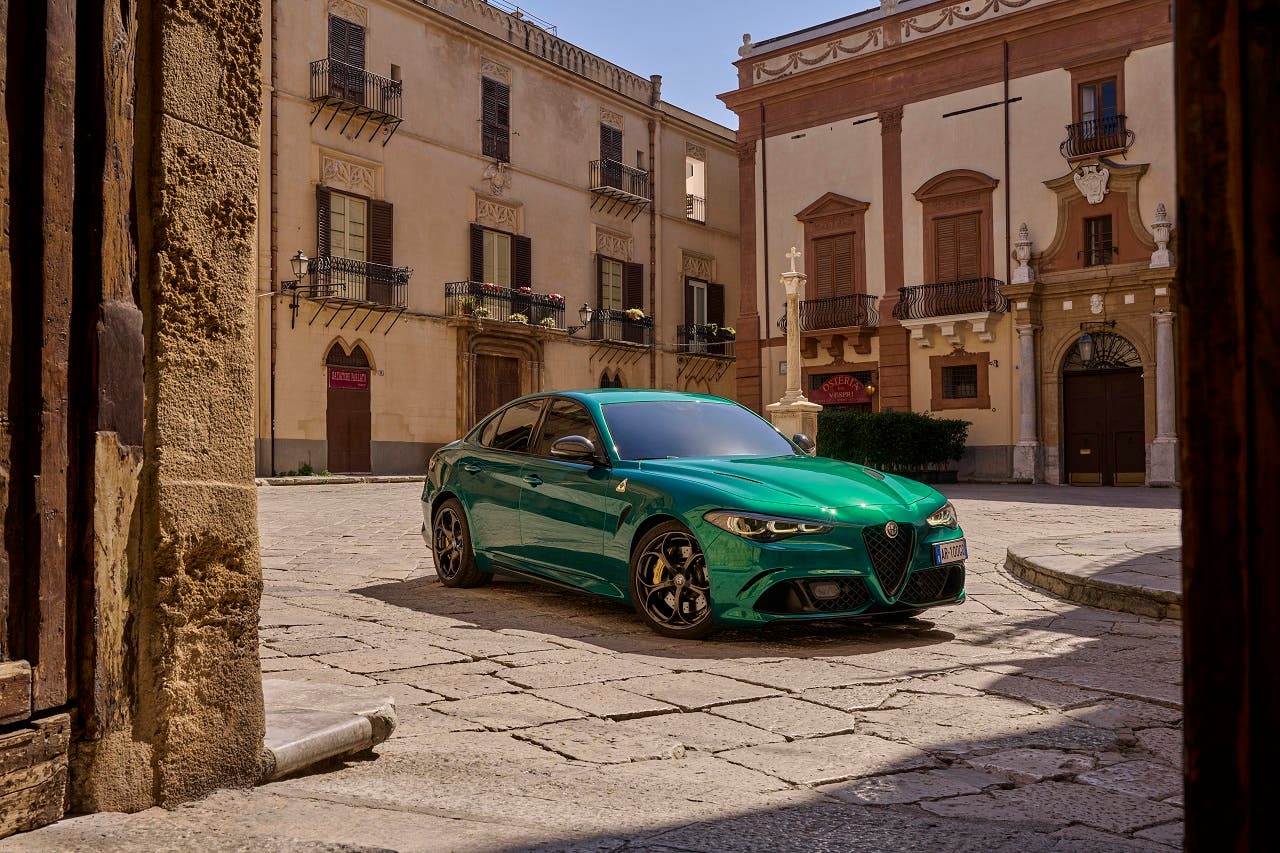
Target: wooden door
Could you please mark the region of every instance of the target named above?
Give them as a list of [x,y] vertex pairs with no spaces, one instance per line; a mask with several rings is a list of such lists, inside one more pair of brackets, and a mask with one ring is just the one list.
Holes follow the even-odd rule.
[[1142,485],[1145,481],[1145,438],[1142,376],[1140,370],[1115,370],[1096,372],[1069,372],[1064,374],[1064,399],[1065,467],[1068,483],[1075,485]]
[[330,368],[327,411],[328,468],[331,472],[366,473],[371,471],[371,404],[369,384],[369,371],[349,368]]
[[482,354],[476,356],[474,379],[474,417],[472,423],[476,423],[501,406],[521,395],[520,378],[520,363],[519,358]]

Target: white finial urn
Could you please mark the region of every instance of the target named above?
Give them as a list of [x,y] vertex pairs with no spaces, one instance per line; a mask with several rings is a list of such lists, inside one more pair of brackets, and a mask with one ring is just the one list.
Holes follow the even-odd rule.
[[1012,284],[1025,284],[1035,281],[1035,274],[1029,263],[1032,251],[1032,242],[1027,224],[1023,222],[1019,229],[1014,251],[1015,258],[1018,262],[1018,267],[1013,271]]
[[1172,255],[1168,247],[1170,240],[1172,225],[1165,204],[1159,203],[1156,209],[1156,217],[1151,226],[1157,248],[1151,257],[1150,268],[1155,269],[1171,267],[1173,262]]

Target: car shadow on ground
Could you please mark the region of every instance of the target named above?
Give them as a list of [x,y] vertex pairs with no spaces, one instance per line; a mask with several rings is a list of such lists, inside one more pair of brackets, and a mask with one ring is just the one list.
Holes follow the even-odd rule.
[[703,642],[663,637],[649,630],[630,606],[614,600],[562,590],[550,586],[498,577],[488,588],[447,589],[433,576],[354,589],[354,593],[396,606],[461,620],[485,630],[521,630],[587,643],[612,651],[677,659],[700,658],[847,656],[880,652],[890,648],[912,649],[948,643],[955,635],[937,627],[927,614],[900,624],[887,624],[868,619],[775,623],[753,630],[722,629]]

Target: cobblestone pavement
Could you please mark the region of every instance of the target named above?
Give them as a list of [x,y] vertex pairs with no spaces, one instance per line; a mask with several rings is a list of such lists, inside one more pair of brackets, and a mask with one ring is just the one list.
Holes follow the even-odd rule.
[[1165,849],[1181,844],[1180,625],[1071,605],[1022,584],[1001,568],[1009,541],[1076,534],[1176,529],[1180,516],[1174,491],[950,486],[970,543],[969,602],[899,626],[844,625],[727,633],[702,643],[657,638],[625,607],[524,583],[502,582],[483,590],[448,590],[437,583],[418,531],[417,484],[260,489],[265,588],[261,635],[264,672],[272,677],[376,687],[396,696],[401,726],[375,757],[246,792],[223,792],[176,810],[79,818],[10,842],[24,849],[483,850],[874,850],[1069,851]]

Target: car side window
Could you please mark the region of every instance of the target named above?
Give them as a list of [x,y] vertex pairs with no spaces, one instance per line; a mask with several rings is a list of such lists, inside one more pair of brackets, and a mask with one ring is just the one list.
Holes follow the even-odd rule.
[[600,438],[589,412],[581,405],[573,401],[560,399],[552,402],[540,429],[534,453],[541,456],[551,456],[551,448],[555,441],[568,436],[577,435],[588,439],[600,449]]
[[498,421],[496,432],[491,443],[487,445],[497,450],[524,453],[529,451],[532,435],[545,401],[540,398],[512,406],[505,411]]
[[477,443],[485,447],[491,447],[496,434],[499,420],[501,416],[496,416],[489,419],[478,432]]

